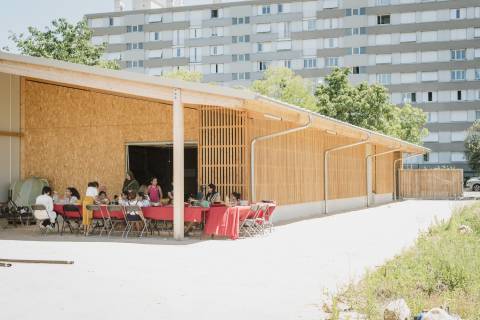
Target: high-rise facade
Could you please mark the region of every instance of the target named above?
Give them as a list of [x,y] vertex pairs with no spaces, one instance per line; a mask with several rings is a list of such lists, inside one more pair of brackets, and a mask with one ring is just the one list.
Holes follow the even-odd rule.
[[383,84],[389,89],[392,102],[399,104],[407,102],[420,107],[427,113],[429,134],[423,142],[433,151],[428,156],[414,161],[422,166],[456,166],[469,171],[465,157],[464,140],[467,128],[480,116],[480,0],[323,0],[313,1],[254,0],[190,6],[168,6],[158,9],[113,12],[86,15],[94,34],[93,43],[108,43],[105,59],[118,59],[121,67],[129,70],[158,76],[178,68],[200,71],[204,76],[204,81],[246,86],[253,80],[261,78],[264,71],[270,66],[286,66],[304,77],[320,83],[333,67],[347,67],[352,69],[351,80],[355,84],[364,81]]

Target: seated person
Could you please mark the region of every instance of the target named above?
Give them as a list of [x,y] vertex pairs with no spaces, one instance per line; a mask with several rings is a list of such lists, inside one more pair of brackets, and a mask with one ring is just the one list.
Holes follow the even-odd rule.
[[229,202],[230,206],[236,206],[240,205],[241,196],[240,193],[236,192],[232,192],[230,195]]
[[101,205],[106,205],[110,204],[110,200],[109,200],[105,191],[100,191],[98,195],[95,200],[95,203]]
[[110,204],[115,205],[119,205],[119,200],[120,200],[118,195],[114,195],[113,199],[110,203]]
[[216,191],[216,186],[212,183],[211,182],[208,186],[208,192],[206,196],[206,200],[210,202],[210,204],[217,203],[215,202],[220,202],[221,200],[219,192]]
[[73,187],[68,187],[65,191],[65,193],[64,198],[59,202],[62,204],[78,204],[80,200],[80,195],[77,189]]
[[142,192],[139,192],[138,195],[137,199],[140,204],[141,202],[141,207],[149,207],[150,205],[150,201],[148,195]]
[[56,212],[53,209],[53,205],[52,190],[50,187],[46,186],[42,188],[42,195],[39,195],[36,199],[36,200],[35,204],[44,206],[49,217],[50,218],[45,220],[41,223],[40,227],[45,228],[52,229],[54,228],[57,216]]

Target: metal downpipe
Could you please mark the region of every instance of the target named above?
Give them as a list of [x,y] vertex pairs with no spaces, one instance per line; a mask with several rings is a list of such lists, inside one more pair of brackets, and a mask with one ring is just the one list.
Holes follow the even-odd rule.
[[395,149],[383,152],[377,154],[367,155],[365,159],[366,173],[366,202],[367,208],[369,207],[369,203],[368,182],[368,161],[369,159],[381,156],[399,151],[402,149],[400,148],[396,148],[398,149]]
[[304,130],[312,126],[312,116],[308,114],[308,119],[307,123],[300,127],[293,128],[283,131],[277,132],[263,136],[256,137],[251,141],[250,156],[250,183],[251,201],[254,202],[255,200],[255,146],[256,142],[261,141],[267,140],[276,137],[281,136],[300,131]]
[[332,152],[350,148],[368,143],[368,142],[370,138],[370,134],[368,134],[366,139],[355,143],[339,146],[325,151],[324,156],[324,197],[325,207],[324,214],[328,214],[328,155]]

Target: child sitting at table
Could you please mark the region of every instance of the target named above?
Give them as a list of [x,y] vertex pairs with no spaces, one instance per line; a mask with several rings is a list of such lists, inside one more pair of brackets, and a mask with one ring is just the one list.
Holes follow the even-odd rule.
[[230,206],[236,206],[240,205],[241,195],[240,193],[234,191],[230,194],[229,203]]
[[139,192],[138,194],[137,201],[142,204],[140,205],[143,207],[149,207],[150,205],[150,201],[148,195],[142,192]]
[[109,200],[105,191],[100,191],[98,195],[95,200],[95,203],[101,205],[106,205],[110,204],[110,200]]

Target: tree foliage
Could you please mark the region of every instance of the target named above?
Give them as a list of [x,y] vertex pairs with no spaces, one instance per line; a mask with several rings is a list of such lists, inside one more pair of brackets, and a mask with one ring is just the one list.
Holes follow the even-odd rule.
[[106,43],[98,46],[91,43],[93,32],[88,27],[86,20],[83,20],[73,25],[63,18],[52,21],[51,26],[42,31],[34,27],[28,27],[28,35],[21,34],[17,35],[12,33],[9,37],[16,45],[21,54],[38,57],[42,57],[70,62],[92,66],[98,66],[111,69],[119,69],[118,64],[114,61],[102,61],[101,57],[105,49]]
[[192,71],[181,69],[169,72],[164,75],[165,78],[176,79],[194,82],[201,82],[203,78],[203,74],[197,71]]
[[480,121],[475,121],[472,126],[468,129],[467,136],[464,142],[466,150],[466,155],[470,166],[476,173],[480,172]]
[[287,68],[281,67],[274,67],[266,70],[263,79],[254,81],[252,85],[253,90],[261,94],[295,105],[310,109],[315,109],[315,98],[313,95],[313,88],[310,82],[297,75],[295,75],[293,71]]
[[426,122],[426,115],[421,109],[415,108],[407,104],[401,107],[396,106],[390,102],[386,88],[377,84],[370,85],[364,82],[356,86],[351,85],[348,80],[350,69],[342,69],[336,68],[325,79],[325,83],[318,86],[315,93],[316,101],[315,111],[328,116],[365,128],[393,136],[414,143],[420,144],[423,137],[427,134],[427,130],[423,127]]

